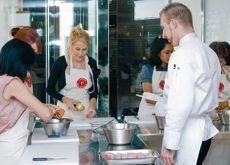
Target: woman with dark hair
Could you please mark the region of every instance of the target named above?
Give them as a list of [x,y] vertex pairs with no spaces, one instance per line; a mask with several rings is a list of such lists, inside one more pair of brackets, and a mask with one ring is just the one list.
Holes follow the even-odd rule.
[[[141,82],[142,84],[143,92],[147,92],[152,93],[159,95],[163,95],[164,84],[164,80],[167,70],[168,62],[171,54],[173,50],[173,48],[172,44],[168,42],[168,40],[161,38],[156,37],[150,46],[151,51],[151,55],[147,64],[143,65],[140,75]],[[156,109],[155,110],[154,106],[156,102],[148,100],[142,98],[139,108],[138,116],[144,120],[148,119],[152,120],[152,115]]]
[[227,101],[230,100],[230,68],[227,64],[227,59],[229,55],[228,48],[227,50],[226,46],[224,42],[212,42],[209,46],[217,55],[219,59],[221,68],[221,78],[219,86],[219,102],[222,102],[223,104],[227,104]]
[[29,90],[31,82],[27,82],[26,76],[33,62],[35,57],[34,52],[30,45],[24,42],[17,39],[12,39],[3,46],[1,50],[0,90],[0,147],[0,160],[1,164],[16,164],[18,160],[21,156],[25,148],[27,143],[28,131],[27,127],[29,118],[29,109],[31,109],[34,114],[41,118],[41,120],[46,121],[52,118],[53,114],[52,110],[48,107],[42,103],[35,97],[31,94]]

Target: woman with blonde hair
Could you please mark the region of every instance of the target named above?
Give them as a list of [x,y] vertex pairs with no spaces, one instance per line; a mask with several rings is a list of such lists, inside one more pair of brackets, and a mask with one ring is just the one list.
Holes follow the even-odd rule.
[[52,67],[50,76],[48,81],[47,92],[49,95],[58,100],[57,105],[61,107],[66,110],[65,116],[74,119],[88,117],[86,118],[91,118],[96,114],[95,107],[97,99],[98,92],[97,83],[97,79],[101,71],[97,67],[96,61],[92,58],[88,56],[88,49],[90,38],[87,32],[78,26],[71,31],[68,44],[67,55],[65,56],[60,56],[54,63]]

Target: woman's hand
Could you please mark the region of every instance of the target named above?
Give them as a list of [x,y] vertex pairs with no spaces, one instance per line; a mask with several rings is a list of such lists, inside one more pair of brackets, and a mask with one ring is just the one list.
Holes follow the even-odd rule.
[[86,118],[91,118],[95,116],[96,114],[96,112],[94,106],[90,106],[89,108],[89,112],[90,113],[86,114]]
[[72,99],[68,97],[63,96],[65,97],[62,98],[62,102],[66,104],[67,107],[71,109],[76,111],[77,110],[74,105],[77,104],[81,103],[80,102],[80,101]]

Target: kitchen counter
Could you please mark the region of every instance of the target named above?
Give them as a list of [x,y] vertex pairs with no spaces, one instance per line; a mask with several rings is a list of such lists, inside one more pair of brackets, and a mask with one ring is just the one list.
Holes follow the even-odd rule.
[[[32,145],[27,146],[22,158],[20,165],[34,164],[38,165],[47,164],[74,165],[72,164],[88,165],[100,165],[105,163],[100,156],[100,153],[107,150],[112,151],[136,149],[143,149],[148,148],[157,150],[159,152],[160,150],[163,133],[162,131],[158,130],[155,121],[151,124],[149,123],[138,121],[138,128],[133,140],[130,145],[109,145],[106,139],[102,130],[98,129],[96,133],[91,130],[93,128],[84,127],[84,126],[76,128],[76,124],[71,126],[66,137],[56,138],[48,138],[45,134],[43,128],[35,129],[32,139]],[[230,159],[230,131],[229,126],[223,126],[217,122],[215,124],[220,131],[217,136],[214,137],[210,150],[207,156],[204,164],[206,165],[213,164],[215,162],[214,164],[229,165]],[[37,162],[31,160],[35,157],[66,158],[62,160],[56,160],[41,162],[43,161]],[[94,119],[94,124],[101,120],[99,119]],[[100,121],[108,121],[111,119],[108,118]]]
[[[109,145],[107,142],[102,130],[99,130],[99,133],[95,134],[92,130],[82,130],[78,131],[79,141],[79,158],[80,165],[91,164],[96,165],[105,164],[100,156],[100,152],[107,151],[121,150],[140,149],[146,148],[149,149],[153,149],[160,152],[162,139],[163,137],[163,132],[157,128],[156,124],[149,124],[145,122],[138,121],[138,125],[139,127],[134,139],[130,145]],[[230,156],[230,132],[229,126],[223,126],[218,122],[214,123],[220,131],[213,139],[211,147],[209,152],[206,158],[204,165],[217,164],[225,165],[229,165],[230,159],[229,154]]]

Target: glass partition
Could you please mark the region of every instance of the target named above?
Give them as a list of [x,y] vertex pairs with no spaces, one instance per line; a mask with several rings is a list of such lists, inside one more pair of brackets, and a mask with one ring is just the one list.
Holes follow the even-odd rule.
[[[159,17],[159,12],[163,6],[170,2],[167,0],[113,0],[109,1],[110,13],[110,27],[109,31],[110,61],[110,110],[112,116],[121,116],[123,112],[127,115],[134,115],[137,111],[139,106],[140,100],[136,95],[138,93],[142,94],[142,88],[140,83],[138,80],[138,74],[140,73],[142,65],[146,62],[147,57],[149,53],[149,45],[155,37],[161,34],[160,22]],[[144,7],[146,11],[143,11],[143,7]],[[149,6],[148,8],[145,6]]]

